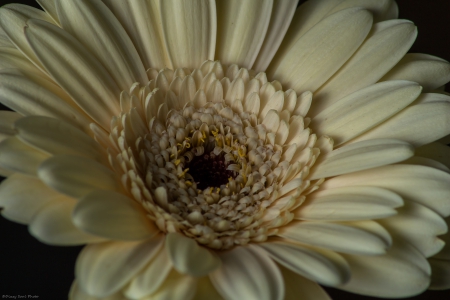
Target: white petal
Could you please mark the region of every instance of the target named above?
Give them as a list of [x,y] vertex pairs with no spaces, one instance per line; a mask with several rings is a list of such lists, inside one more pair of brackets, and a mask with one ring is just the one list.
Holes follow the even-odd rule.
[[36,0],[36,1],[53,20],[55,23],[59,23],[59,20],[57,15],[56,4],[56,0]]
[[143,208],[133,199],[121,194],[112,191],[98,190],[90,193],[81,199],[73,211],[72,218],[75,225],[86,232],[97,235],[116,240],[140,240],[153,237],[158,231],[147,217]]
[[15,123],[14,126],[18,133],[18,138],[24,142],[51,154],[69,154],[82,156],[100,160],[103,154],[98,144],[95,140],[80,130],[63,121],[57,119],[39,116],[31,116],[23,118]]
[[160,7],[162,24],[166,45],[173,68],[199,68],[205,60],[214,60],[214,56],[216,41],[216,6],[215,1],[211,0],[182,1],[172,0],[161,0]]
[[146,300],[190,300],[194,297],[197,287],[197,279],[192,277],[188,275],[180,274],[174,270],[168,276],[164,282],[159,289],[148,298],[143,298]]
[[23,173],[35,176],[39,165],[49,157],[49,155],[25,144],[15,137],[11,137],[4,140],[0,143],[0,167],[4,168],[11,171]]
[[218,292],[212,284],[209,278],[207,277],[203,277],[198,280],[197,289],[196,293],[193,298],[193,299],[198,300],[212,300],[210,299],[219,300],[224,300],[224,299]]
[[406,160],[414,155],[414,148],[407,143],[402,141],[389,139],[374,139],[350,144],[337,149],[318,159],[315,163],[309,176],[310,179],[316,179],[344,174],[362,170],[369,169]]
[[421,87],[416,83],[405,81],[391,81],[375,84],[351,94],[329,106],[314,117],[310,125],[314,132],[321,135],[326,134],[333,138],[336,146],[341,144],[371,129],[385,121],[403,109],[410,104],[420,95]]
[[27,22],[28,26],[24,29],[28,41],[41,62],[59,85],[77,102],[84,111],[106,129],[109,128],[111,116],[119,114],[118,95],[120,94],[120,90],[109,73],[94,56],[85,49],[80,42],[63,30],[57,27],[45,22],[33,19]]
[[354,293],[377,297],[390,298],[398,298],[409,297],[418,294],[426,289],[430,282],[430,267],[426,259],[411,245],[398,243],[393,245],[387,254],[379,256],[359,256],[345,255],[345,259],[349,262],[351,268],[352,276],[349,282],[338,288]]
[[297,0],[274,0],[270,22],[268,26],[268,30],[262,45],[252,69],[259,71],[265,71],[279,47],[288,29],[295,12],[298,2]]
[[326,248],[340,252],[361,255],[377,255],[384,254],[390,245],[390,237],[388,232],[374,221],[359,221],[357,222],[336,223],[308,222],[293,222],[286,226],[280,229],[277,235],[284,238],[290,239],[297,242],[309,245]]
[[23,224],[29,224],[37,212],[42,208],[61,195],[50,189],[37,178],[16,173],[12,175],[2,182],[0,186],[0,207],[3,207],[1,214],[9,220]]
[[87,245],[81,252],[77,260],[75,268],[75,274],[81,288],[86,292],[91,295],[99,297],[106,297],[118,291],[136,274],[146,265],[157,252],[160,246],[161,238],[156,238],[141,242],[110,242]]
[[415,154],[418,156],[427,158],[435,160],[441,163],[450,168],[450,149],[448,146],[438,143],[431,143],[418,148],[417,147]]
[[39,166],[38,173],[39,178],[49,186],[62,193],[77,198],[81,197],[94,190],[101,189],[115,191],[121,189],[120,185],[115,173],[103,165],[93,160],[88,158],[70,155],[57,155],[46,160]]
[[351,142],[361,141],[370,139],[385,138],[391,138],[405,141],[416,147],[424,145],[442,138],[450,133],[450,102],[437,102],[435,103],[427,103],[410,106],[388,120],[369,131],[354,139]]
[[[17,69],[24,74],[33,73],[42,77],[48,80],[52,80],[44,73],[40,70],[27,59],[20,51],[13,47],[13,48],[1,46],[0,49],[0,69]],[[1,32],[1,26],[0,29]]]
[[329,286],[334,286],[342,284],[348,281],[351,275],[349,267],[345,260],[338,254],[332,251],[315,249],[311,249],[298,244],[273,242],[259,244],[273,259],[283,266],[290,270],[315,282]]
[[392,165],[364,171],[357,172],[336,177],[327,180],[321,185],[321,189],[326,189],[347,186],[371,186],[383,188],[390,190],[396,193],[405,200],[411,200],[419,203],[431,209],[442,216],[448,216],[450,213],[450,205],[448,205],[448,200],[450,196],[450,174],[428,167],[413,165]]
[[162,285],[172,269],[173,269],[173,266],[168,255],[166,250],[163,246],[163,243],[161,243],[161,249],[153,258],[143,270],[133,278],[129,285],[125,288],[124,293],[128,298],[135,299],[139,299],[147,295],[155,293],[158,288]]
[[[339,71],[314,94],[314,99],[313,106],[311,110],[312,115],[315,115],[338,100],[356,91],[375,83],[391,69],[405,54],[411,46],[417,35],[417,30],[413,23],[405,20],[392,20],[375,24],[371,33],[354,55],[349,59]],[[398,80],[410,80],[407,78],[399,77]]]
[[417,82],[422,86],[425,92],[430,92],[439,87],[444,85],[450,81],[450,64],[446,61],[437,57],[425,54],[411,53],[406,55],[397,65],[384,76],[380,81],[402,79]]
[[123,28],[117,19],[102,1],[98,0],[63,0],[56,2],[58,17],[64,30],[73,36],[97,58],[107,70],[121,90],[128,90],[134,82],[138,82],[145,84],[148,80],[144,67],[136,50],[132,42]]
[[450,261],[446,260],[432,259],[428,260],[432,269],[431,282],[431,283],[429,287],[430,290],[442,290],[449,289],[450,287]]
[[221,63],[227,65],[232,64],[236,64],[242,67],[250,69],[254,63],[265,37],[269,23],[273,4],[273,0],[249,0],[245,1],[237,0],[230,0],[226,1],[218,1],[217,4],[217,20],[217,36],[216,53],[215,58],[221,61]]
[[2,110],[1,112],[0,110],[0,136],[11,137],[9,136],[17,134],[13,127],[14,123],[23,116],[13,111],[6,111]]
[[40,241],[52,245],[65,245],[63,246],[79,245],[89,243],[94,243],[104,241],[103,238],[94,236],[81,231],[73,225],[71,218],[71,213],[76,204],[76,200],[60,195],[62,196],[56,198],[36,213],[30,223],[29,229],[30,233]]
[[85,114],[70,100],[69,96],[54,83],[31,73],[26,73],[25,77],[21,72],[12,69],[0,70],[0,102],[12,109],[23,115],[39,115],[63,119],[75,126],[84,129],[93,121]]
[[105,297],[100,298],[87,294],[86,292],[81,289],[77,281],[78,280],[75,280],[72,285],[69,292],[69,300],[125,300],[127,299],[124,299],[121,292],[114,293],[114,294],[104,298]]
[[346,0],[342,1],[327,13],[329,15],[333,13],[344,9],[353,7],[358,6],[370,11],[374,16],[374,23],[381,21],[383,16],[389,8],[389,7],[393,0]]
[[372,25],[372,15],[367,11],[360,8],[352,8],[341,11],[330,16],[319,23],[301,37],[296,42],[280,61],[272,63],[267,71],[269,76],[278,80],[284,84],[282,85],[293,89],[299,94],[306,91],[314,92],[318,88],[325,82],[345,63],[361,44],[369,32]]
[[221,262],[215,253],[206,248],[199,246],[196,241],[191,238],[185,236],[178,233],[167,233],[165,246],[167,250],[175,269],[181,273],[196,277],[205,276],[219,267]]
[[0,25],[8,37],[23,54],[27,58],[40,69],[43,70],[42,65],[28,43],[23,32],[24,27],[29,19],[36,19],[52,23],[52,19],[43,11],[27,5],[17,4],[11,4],[4,6],[0,9]]
[[380,220],[379,221],[390,233],[393,237],[395,241],[402,240],[412,245],[422,253],[426,258],[438,253],[443,248],[445,243],[436,236],[447,233],[447,225],[441,216],[422,205],[412,202],[406,202],[404,207],[398,208],[398,214],[392,217]]
[[243,247],[239,246],[229,251],[223,252],[220,255],[222,262],[222,267],[210,274],[210,279],[215,287],[225,300],[230,300],[240,299],[257,300],[279,300],[284,299],[284,285],[281,273],[275,264],[264,251],[255,246]]
[[316,283],[305,278],[281,266],[280,269],[282,273],[286,291],[285,300],[298,300],[299,298],[303,300],[332,300],[323,289]]
[[339,188],[322,190],[311,194],[307,196],[307,200],[295,211],[295,215],[296,219],[307,220],[314,220],[318,221],[322,220],[337,221],[366,220],[384,218],[397,214],[396,208],[403,205],[403,201],[401,197],[394,193],[388,190],[375,187],[361,186],[356,187],[343,187]]

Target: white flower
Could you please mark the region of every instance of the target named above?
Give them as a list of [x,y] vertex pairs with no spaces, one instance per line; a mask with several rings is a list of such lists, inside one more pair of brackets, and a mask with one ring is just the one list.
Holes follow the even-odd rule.
[[437,90],[450,80],[450,63],[430,55],[406,53],[418,34],[411,21],[397,20],[397,7],[395,1],[353,1],[309,0],[294,13],[298,1],[240,0],[221,1],[207,0],[183,1],[39,0],[46,13],[23,5],[8,5],[0,10],[0,101],[17,112],[0,112],[0,168],[8,178],[0,187],[0,203],[3,217],[29,225],[30,233],[45,243],[59,245],[87,245],[78,258],[70,299],[329,299],[317,283],[356,293],[381,297],[408,297],[429,288],[449,288],[450,247],[445,247],[447,225],[444,218],[450,215],[449,148],[436,141],[450,134],[450,97]]

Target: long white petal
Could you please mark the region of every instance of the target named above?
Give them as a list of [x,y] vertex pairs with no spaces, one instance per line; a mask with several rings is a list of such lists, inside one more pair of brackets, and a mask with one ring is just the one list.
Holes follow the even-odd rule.
[[174,270],[168,275],[168,276],[164,282],[159,289],[148,298],[143,299],[160,300],[189,300],[193,299],[197,288],[197,279],[188,275],[181,274]]
[[169,233],[166,237],[166,241],[165,246],[175,269],[181,273],[187,274],[196,277],[205,276],[219,267],[221,262],[215,253],[198,245],[197,242],[190,238],[178,233]]
[[120,89],[106,69],[102,65],[84,46],[73,37],[63,30],[55,26],[45,22],[33,19],[27,22],[28,26],[24,29],[28,41],[41,62],[59,85],[79,104],[82,109],[102,126],[106,129],[109,128],[111,117],[120,113],[119,102]]
[[77,281],[78,280],[75,280],[72,285],[69,292],[69,300],[124,300],[122,293],[120,291],[111,295],[107,297],[102,297],[101,299],[97,297],[87,294],[79,285]]
[[403,141],[388,139],[374,139],[350,144],[337,149],[318,159],[315,163],[310,174],[310,179],[316,179],[344,174],[357,171],[373,168],[406,160],[414,155],[414,148],[409,144]]
[[[402,58],[412,45],[417,35],[417,30],[412,22],[404,20],[391,20],[375,24],[371,32],[368,37],[352,57],[314,94],[314,101],[311,109],[310,114],[314,116],[343,97],[377,82],[382,77]],[[410,80],[407,78],[397,77],[398,80]]]
[[331,300],[323,288],[316,283],[285,268],[280,265],[280,269],[282,273],[286,291],[285,300],[298,300],[299,298],[303,300]]
[[425,290],[429,286],[431,272],[429,264],[422,254],[411,245],[398,243],[393,246],[386,255],[376,256],[359,256],[345,255],[345,259],[349,262],[351,268],[352,276],[349,282],[338,288],[351,292],[370,296],[388,298],[401,298],[416,295]]
[[230,0],[224,1],[217,1],[217,11],[219,12],[217,16],[217,40],[215,58],[219,60],[225,65],[236,64],[242,67],[250,69],[254,63],[265,37],[269,23],[273,4],[273,0],[249,0],[245,1],[237,0]]
[[419,203],[431,209],[442,216],[448,216],[450,213],[450,205],[448,205],[448,200],[450,196],[450,174],[428,167],[413,165],[393,165],[391,166],[386,166],[364,171],[338,176],[327,180],[322,184],[321,189],[326,189],[347,186],[371,186],[383,188],[390,190],[398,194],[405,200],[411,200]]
[[268,26],[268,30],[260,50],[252,68],[257,71],[265,71],[276,53],[282,41],[294,15],[296,6],[297,6],[298,2],[297,0],[274,0],[270,22]]
[[338,254],[333,251],[313,249],[298,244],[278,242],[259,243],[258,246],[267,251],[270,256],[281,265],[292,271],[313,281],[328,286],[334,286],[342,284],[348,281],[351,275],[349,267],[345,260]]
[[450,81],[450,63],[440,58],[431,55],[414,53],[406,54],[406,55],[396,66],[380,79],[380,81],[402,79],[417,82],[423,87],[424,92],[430,92],[444,85]]
[[367,220],[384,218],[398,214],[395,208],[403,206],[403,201],[400,196],[386,189],[382,189],[377,187],[361,186],[355,187],[345,187],[322,190],[311,194],[307,196],[307,200],[295,211],[295,218],[303,220],[314,220],[318,221],[322,220],[335,221]]
[[449,134],[450,132],[450,102],[437,102],[435,103],[427,103],[410,106],[388,120],[369,131],[352,140],[351,142],[363,141],[364,140],[382,138],[389,138],[403,140],[417,147],[433,142]]
[[25,144],[15,137],[11,137],[4,140],[0,143],[0,167],[7,169],[11,171],[23,173],[30,175],[35,176],[38,169],[39,165],[49,157],[49,155]]
[[89,294],[98,297],[106,297],[113,294],[118,291],[136,274],[148,263],[157,252],[160,247],[161,239],[156,238],[140,242],[123,242],[115,241],[88,245],[82,250],[77,260],[75,267],[75,273],[81,288]]
[[360,255],[377,255],[384,254],[390,245],[390,238],[389,234],[384,228],[374,221],[361,221],[341,223],[308,222],[293,222],[288,225],[280,229],[277,235],[300,243],[324,248],[334,250],[339,252]]
[[0,214],[6,218],[12,221],[23,224],[29,224],[37,212],[60,196],[61,195],[52,190],[44,184],[37,178],[17,173],[9,177],[0,184],[0,207],[4,207]]
[[156,235],[158,231],[147,217],[142,207],[134,200],[122,194],[106,190],[97,190],[88,194],[79,201],[73,212],[72,218],[75,225],[79,228],[89,233],[115,240],[140,240],[150,238]]
[[104,241],[106,239],[88,234],[75,227],[71,219],[71,213],[76,204],[76,200],[62,195],[48,204],[37,212],[31,221],[29,226],[29,230],[32,235],[42,242],[52,245],[63,245],[67,246],[74,245],[80,245],[88,243],[94,243]]
[[214,60],[214,56],[216,41],[216,29],[217,25],[216,18],[216,5],[214,0],[179,1],[177,0],[160,0],[160,6],[162,25],[167,49],[173,68],[199,68],[205,60]]
[[436,213],[420,204],[412,202],[406,202],[404,207],[398,208],[398,214],[395,216],[380,220],[379,221],[390,233],[396,241],[401,240],[406,242],[412,245],[422,253],[425,257],[429,257],[439,252],[443,247],[445,243],[436,236],[447,233],[447,225],[442,218]]
[[55,23],[59,24],[59,19],[57,13],[56,4],[56,0],[36,0],[36,1],[53,20]]
[[148,80],[144,67],[136,50],[132,42],[124,29],[113,14],[101,0],[64,0],[56,2],[58,15],[63,29],[73,36],[97,58],[107,70],[121,90],[128,90],[134,82],[139,82],[144,85]]
[[274,300],[280,300],[284,299],[284,285],[281,273],[275,264],[264,251],[254,246],[247,247],[236,247],[232,250],[221,253],[222,265],[219,269],[209,275],[213,284],[225,300],[243,299]]
[[92,191],[99,189],[114,191],[120,191],[121,187],[115,173],[103,165],[90,158],[69,155],[56,155],[46,160],[39,166],[38,173],[39,178],[49,186],[62,193],[70,196],[76,198],[84,196]]
[[279,63],[275,62],[270,65],[267,72],[271,78],[275,78],[288,88],[294,89],[299,94],[306,91],[314,92],[334,74],[352,55],[362,43],[369,32],[372,25],[372,15],[367,11],[360,8],[351,8],[336,13],[328,17],[319,23],[299,39],[296,42],[281,60]]

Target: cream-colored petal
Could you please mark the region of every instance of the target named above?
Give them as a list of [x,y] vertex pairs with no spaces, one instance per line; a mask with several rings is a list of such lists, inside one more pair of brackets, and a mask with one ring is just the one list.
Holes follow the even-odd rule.
[[35,176],[38,169],[39,165],[49,157],[49,155],[25,144],[15,137],[11,137],[4,140],[0,143],[0,167],[4,168],[11,171],[18,172],[30,175]]
[[44,73],[40,70],[27,59],[20,51],[15,48],[5,47],[0,47],[0,69],[17,69],[24,74],[31,73],[38,75],[48,80],[52,80]]
[[111,191],[103,190],[97,190],[88,194],[81,199],[73,211],[72,218],[75,225],[79,228],[89,233],[115,240],[139,240],[151,238],[159,232],[152,223],[141,206],[134,200],[122,194]]
[[53,20],[56,24],[60,24],[59,19],[57,13],[56,4],[56,0],[36,0],[38,3],[42,8]]
[[26,24],[29,19],[36,19],[51,23],[54,21],[45,12],[27,5],[17,4],[11,4],[4,6],[0,9],[0,25],[11,41],[22,53],[26,57],[41,70],[44,70],[41,63],[27,41],[23,31]]
[[281,273],[282,273],[286,291],[285,300],[298,300],[299,298],[303,300],[332,300],[323,289],[316,283],[285,268],[280,266]]
[[397,214],[396,208],[403,205],[403,201],[400,196],[386,189],[382,189],[377,187],[361,186],[355,187],[343,187],[339,188],[322,190],[311,194],[307,196],[307,200],[295,211],[295,218],[302,220],[344,221],[363,220],[377,219],[389,217]]
[[160,237],[140,242],[121,242],[117,241],[94,244],[90,244],[83,249],[78,257],[75,267],[75,274],[81,289],[92,296],[101,297],[106,297],[113,294],[118,291],[152,259],[158,250],[162,241]]
[[264,251],[258,247],[251,245],[247,247],[236,247],[229,251],[219,253],[223,264],[219,269],[209,275],[212,282],[215,287],[225,300],[230,300],[238,299],[279,300],[284,299],[284,285],[282,276],[280,270]]
[[174,270],[173,270],[166,279],[159,289],[149,297],[142,298],[142,300],[190,300],[194,297],[197,287],[197,279],[188,275],[181,274]]
[[387,120],[413,102],[420,94],[421,88],[417,83],[406,81],[390,81],[372,85],[349,95],[329,106],[314,117],[310,126],[316,134],[331,136],[337,146],[371,129]]
[[72,285],[69,292],[69,300],[127,300],[129,299],[125,299],[120,291],[109,296],[100,298],[87,294],[79,285],[77,281],[78,280],[75,280]]
[[87,50],[91,52],[102,65],[107,69],[109,73],[114,79],[118,87],[122,90],[128,90],[134,82],[139,82],[144,85],[148,80],[144,67],[138,54],[131,40],[122,26],[113,14],[101,0],[62,0],[56,2],[58,17],[64,30],[76,38]]
[[350,144],[337,149],[318,159],[315,163],[309,176],[310,179],[316,179],[344,174],[377,167],[402,161],[414,156],[414,148],[409,144],[402,141],[390,139],[374,139]]
[[380,138],[389,138],[403,140],[417,147],[433,142],[449,134],[450,132],[450,102],[438,102],[434,103],[427,103],[410,106],[388,120],[367,132],[350,141],[354,142]]
[[450,168],[447,167],[443,164],[435,160],[417,156],[415,156],[399,163],[402,164],[406,164],[419,165],[431,167],[440,170],[450,173]]
[[109,128],[111,116],[119,114],[120,110],[118,100],[120,89],[106,69],[102,65],[86,48],[72,36],[63,30],[55,26],[45,22],[33,19],[27,22],[28,26],[24,29],[28,41],[41,62],[59,85],[79,104],[81,108],[104,128]]
[[346,0],[342,1],[327,13],[329,15],[341,10],[354,7],[362,7],[372,13],[374,17],[374,23],[379,22],[383,20],[383,16],[389,8],[393,0]]
[[232,64],[236,64],[242,67],[250,69],[254,63],[265,37],[269,23],[273,5],[273,0],[249,0],[245,1],[237,0],[229,0],[225,1],[217,1],[217,34],[217,40],[215,58],[221,61],[221,63],[227,65]]
[[14,44],[11,42],[6,33],[0,25],[0,47],[5,48],[9,48],[13,50],[17,50]]
[[0,184],[0,207],[3,208],[1,212],[2,216],[12,221],[23,224],[29,224],[37,212],[42,208],[53,201],[61,195],[50,189],[37,178],[17,173],[9,177]]
[[115,15],[127,32],[134,44],[139,54],[146,69],[151,68],[162,69],[166,67],[172,68],[169,60],[167,56],[167,52],[163,38],[162,28],[159,10],[159,0],[141,1],[136,1],[130,0],[124,1],[104,0],[104,2]]
[[193,299],[198,300],[212,300],[210,299],[219,300],[224,300],[224,299],[218,292],[213,285],[208,277],[204,277],[199,279],[198,280],[198,281],[196,293],[193,298]]
[[393,165],[391,166],[386,166],[339,176],[327,180],[321,185],[321,189],[327,189],[348,186],[371,186],[383,188],[390,190],[396,193],[405,200],[411,200],[421,204],[431,209],[442,216],[448,216],[450,213],[450,207],[447,202],[450,196],[450,174],[428,167],[413,165]]
[[86,134],[80,130],[63,121],[56,119],[40,116],[29,116],[21,119],[14,124],[15,131],[17,129],[17,137],[22,141],[32,146],[51,154],[68,154],[80,156],[101,160],[103,153],[97,142]]
[[449,168],[450,168],[450,148],[447,146],[437,142],[435,143],[431,143],[417,148],[415,154],[418,156],[427,158],[435,160],[443,164]]
[[339,252],[360,255],[377,255],[384,254],[390,245],[390,237],[388,232],[376,222],[372,221],[363,221],[340,223],[335,223],[331,222],[327,223],[319,222],[297,222],[290,222],[289,225],[279,229],[277,235],[300,243],[324,248],[334,250]]
[[268,26],[268,30],[263,43],[256,59],[256,60],[251,68],[257,71],[265,71],[276,53],[288,29],[295,12],[298,2],[297,0],[274,0],[270,22]]
[[62,195],[46,205],[37,212],[32,219],[29,226],[30,233],[40,241],[47,244],[54,245],[68,246],[105,241],[103,238],[91,235],[81,231],[73,225],[71,218],[72,211],[76,204],[76,200]]
[[369,32],[372,25],[372,15],[367,11],[360,8],[352,8],[341,11],[330,16],[319,23],[297,40],[293,46],[279,62],[275,62],[270,65],[267,72],[270,77],[279,80],[285,87],[293,89],[299,94],[306,91],[314,92],[336,72],[351,56],[361,44]]
[[11,111],[2,111],[4,110],[0,111],[0,136],[4,136],[8,137],[16,134],[16,131],[15,131],[13,126],[15,122],[19,119],[23,117],[23,116],[18,113]]
[[387,254],[378,256],[360,256],[344,255],[345,259],[349,262],[351,268],[352,276],[349,282],[338,288],[354,293],[377,297],[390,298],[401,298],[416,295],[427,289],[430,282],[430,278],[431,272],[429,264],[422,254],[411,245],[398,243],[393,245]]
[[338,254],[332,251],[324,250],[312,249],[298,244],[278,242],[269,242],[258,244],[258,246],[263,248],[276,262],[293,272],[320,284],[328,286],[336,286],[344,283],[348,281],[351,275],[349,267],[345,260]]
[[431,258],[429,261],[432,270],[431,279],[431,283],[429,287],[430,290],[444,290],[450,288],[450,261]]
[[207,275],[220,267],[221,262],[219,257],[213,252],[206,248],[199,246],[195,240],[178,233],[168,233],[166,237],[165,247],[167,250],[175,269],[181,273],[196,277],[199,277]]
[[441,216],[420,204],[412,202],[406,202],[404,207],[398,208],[398,214],[392,217],[380,220],[379,221],[390,233],[393,237],[395,241],[402,240],[412,245],[422,253],[425,257],[429,257],[435,255],[443,248],[445,243],[436,236],[447,233],[447,225]]
[[158,288],[162,285],[169,274],[172,269],[173,271],[173,266],[168,255],[163,243],[161,243],[161,248],[148,264],[141,272],[134,277],[130,283],[124,290],[124,295],[131,299],[139,299],[151,294],[155,293]]
[[64,96],[60,92],[65,93],[53,83],[39,76],[28,73],[26,77],[18,70],[9,69],[0,71],[0,102],[12,109],[23,115],[40,115],[62,119],[79,128],[87,129],[92,120],[77,107],[73,107],[70,102],[66,102]]
[[188,2],[175,0],[160,0],[160,8],[162,25],[166,46],[173,68],[199,68],[205,60],[214,60],[214,55],[216,43],[216,32],[217,28],[216,17],[216,5],[214,0],[197,0]]
[[108,168],[92,159],[70,155],[57,155],[46,160],[39,166],[38,173],[39,178],[49,186],[58,191],[71,197],[78,198],[86,195],[92,191],[100,189],[115,191],[120,191],[121,189],[119,181],[114,173]]
[[450,81],[450,63],[440,58],[431,55],[414,53],[410,53],[405,55],[403,59],[391,70],[384,76],[379,81],[402,79],[417,82],[422,86],[424,92],[430,92],[439,87],[444,85]]
[[[375,83],[393,67],[402,58],[412,45],[417,35],[417,30],[413,23],[405,20],[391,20],[375,24],[371,32],[368,37],[352,57],[314,94],[314,101],[310,112],[313,116],[319,113],[340,99],[350,94]],[[407,78],[399,77],[398,80],[410,80]]]

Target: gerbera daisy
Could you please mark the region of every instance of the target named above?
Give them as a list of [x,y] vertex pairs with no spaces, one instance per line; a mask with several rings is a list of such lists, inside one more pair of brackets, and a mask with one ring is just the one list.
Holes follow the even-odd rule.
[[394,1],[309,0],[296,10],[297,1],[245,0],[224,1],[204,0],[192,1],[38,0],[46,12],[21,5],[9,5],[0,9],[0,101],[16,112],[1,112],[0,168],[7,178],[0,187],[0,202],[5,218],[29,225],[30,233],[43,242],[56,245],[86,245],[76,262],[76,277],[69,295],[70,299],[329,299],[319,284],[361,294],[380,297],[408,297],[429,288],[442,289],[449,287],[450,251],[445,245],[450,199],[448,148],[436,141],[450,135],[450,98],[441,89],[450,79],[450,63],[426,54],[406,54],[418,34],[412,22],[397,19],[398,8]]

